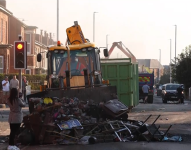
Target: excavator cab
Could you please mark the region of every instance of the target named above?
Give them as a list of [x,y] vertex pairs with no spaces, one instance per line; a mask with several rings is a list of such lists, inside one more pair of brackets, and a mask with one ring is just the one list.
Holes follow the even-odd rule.
[[[95,45],[91,43],[85,43],[87,44],[79,45],[67,45],[70,50],[69,52],[66,47],[61,46],[62,50],[58,50],[59,47],[53,47],[49,48],[48,55],[48,63],[49,61],[48,68],[48,73],[50,77],[50,87],[63,88],[70,88],[75,87],[90,86],[94,84],[101,84],[102,80],[101,79],[101,73],[99,53],[99,49],[95,47]],[[62,85],[59,81],[59,77],[60,78],[64,79],[64,83],[62,87],[61,85]],[[53,84],[57,81],[58,84]],[[67,58],[69,57],[70,59]]]
[[[117,91],[116,86],[109,86],[109,81],[104,81],[102,78],[100,59],[100,49],[96,47],[94,43],[89,42],[89,40],[85,38],[80,27],[77,22],[74,22],[74,26],[72,26],[66,29],[67,37],[67,44],[63,45],[58,41],[57,45],[52,46],[48,47],[47,57],[48,61],[48,67],[47,82],[48,84],[46,90],[39,93],[28,95],[28,99],[31,97],[45,97],[43,96],[52,97],[60,97],[58,98],[67,97],[77,97],[80,99],[92,99],[98,102],[107,101],[111,99],[116,98]],[[104,48],[104,54],[107,58],[108,54],[108,50]],[[37,54],[37,61],[41,61],[41,54]]]

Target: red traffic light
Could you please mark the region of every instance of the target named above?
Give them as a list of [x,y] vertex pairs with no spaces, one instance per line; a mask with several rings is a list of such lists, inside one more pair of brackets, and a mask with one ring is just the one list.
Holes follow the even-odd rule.
[[26,41],[15,41],[14,44],[14,69],[26,69],[27,67],[27,45]]
[[18,49],[20,50],[23,49],[23,44],[20,44],[20,43],[16,46],[17,48]]

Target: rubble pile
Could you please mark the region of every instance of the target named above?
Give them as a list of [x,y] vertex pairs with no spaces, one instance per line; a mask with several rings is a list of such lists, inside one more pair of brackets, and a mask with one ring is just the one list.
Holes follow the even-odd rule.
[[122,103],[116,99],[111,100],[106,102],[97,103],[92,100],[82,101],[75,97],[71,99],[65,97],[61,99],[54,97],[50,98],[29,98],[29,106],[30,114],[23,117],[23,123],[18,136],[18,142],[24,144],[56,144],[92,144],[100,142],[115,142],[138,141],[142,140],[147,141],[162,141],[164,137],[172,126],[169,127],[165,133],[159,131],[160,126],[156,127],[155,123],[160,116],[160,114],[151,125],[146,124],[146,122],[151,116],[151,115],[144,121],[129,120],[128,115],[129,109]]

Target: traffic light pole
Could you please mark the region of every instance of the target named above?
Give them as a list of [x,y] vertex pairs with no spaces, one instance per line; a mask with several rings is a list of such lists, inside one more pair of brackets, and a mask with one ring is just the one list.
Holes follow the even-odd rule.
[[[22,92],[22,69],[20,69],[19,72],[19,91],[17,92]],[[19,41],[22,41],[22,37],[23,36],[19,35]]]
[[22,92],[22,69],[20,69],[19,72],[19,87],[20,91],[18,92]]

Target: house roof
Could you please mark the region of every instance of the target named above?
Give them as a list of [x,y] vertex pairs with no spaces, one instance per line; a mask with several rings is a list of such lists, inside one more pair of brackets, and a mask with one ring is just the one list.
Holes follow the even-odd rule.
[[32,29],[37,29],[39,27],[35,26],[26,26],[26,30],[29,29],[29,30]]
[[0,6],[0,11],[2,11],[7,14],[9,15],[13,15],[13,13],[11,12],[3,6],[1,4]]
[[1,11],[12,17],[22,24],[23,27],[26,27],[27,25],[14,16],[12,12],[11,12],[3,6],[1,4],[0,7],[0,11]]
[[137,59],[138,63],[138,67],[139,65],[140,67],[144,65],[144,67],[147,67],[151,69],[159,68],[159,66],[162,70],[164,68],[157,59]]

